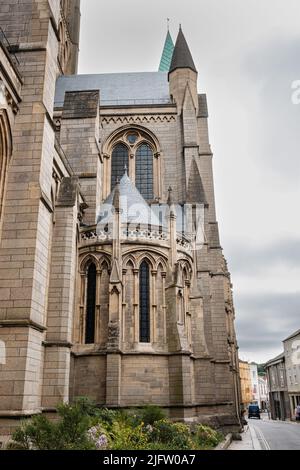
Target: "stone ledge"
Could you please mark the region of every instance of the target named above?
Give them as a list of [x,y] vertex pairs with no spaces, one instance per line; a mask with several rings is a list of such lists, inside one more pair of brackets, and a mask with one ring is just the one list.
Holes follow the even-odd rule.
[[17,327],[23,327],[32,328],[40,332],[43,332],[47,330],[47,327],[45,326],[28,319],[23,320],[17,319],[7,319],[3,320],[0,320],[0,328]]
[[226,435],[225,439],[221,443],[216,446],[214,450],[218,450],[216,451],[223,450],[227,450],[232,442],[232,433],[230,433]]
[[0,417],[3,418],[5,417],[10,418],[17,418],[30,416],[34,415],[41,414],[41,410],[39,409],[37,410],[19,410],[21,411],[1,410],[0,413]]
[[73,343],[66,341],[43,341],[42,344],[43,346],[48,347],[59,347],[72,348],[73,344]]

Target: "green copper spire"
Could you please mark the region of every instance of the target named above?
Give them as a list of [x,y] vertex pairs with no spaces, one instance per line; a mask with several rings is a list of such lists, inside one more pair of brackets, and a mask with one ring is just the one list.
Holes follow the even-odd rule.
[[171,36],[169,30],[168,30],[161,59],[159,67],[159,71],[162,72],[168,72],[170,67],[171,62],[174,49],[174,44]]

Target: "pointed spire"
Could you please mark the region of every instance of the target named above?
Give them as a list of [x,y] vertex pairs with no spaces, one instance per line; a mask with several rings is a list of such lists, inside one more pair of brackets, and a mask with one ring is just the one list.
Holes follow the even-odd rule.
[[168,197],[167,202],[168,206],[170,206],[174,204],[173,199],[172,190],[173,192],[171,185],[168,189]]
[[169,71],[170,73],[176,69],[181,68],[189,68],[194,71],[197,72],[191,53],[183,33],[180,25],[179,31],[176,42]]
[[116,211],[119,211],[120,209],[120,185],[118,177],[117,180],[114,193],[113,200],[113,206]]
[[119,268],[118,261],[115,257],[112,264],[112,268],[110,278],[110,283],[119,283],[121,279],[120,278],[120,272]]
[[187,192],[186,201],[188,203],[201,203],[207,205],[207,201],[203,184],[195,158],[193,158],[190,169],[190,173],[189,175]]
[[169,30],[169,25],[168,28],[166,37],[163,50],[159,67],[159,71],[162,72],[167,72],[169,71],[173,53],[174,49],[174,44],[171,36]]

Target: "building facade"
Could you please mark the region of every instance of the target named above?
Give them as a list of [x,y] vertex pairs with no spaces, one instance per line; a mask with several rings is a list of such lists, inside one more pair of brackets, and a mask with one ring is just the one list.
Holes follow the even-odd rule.
[[252,402],[252,386],[250,370],[250,364],[246,361],[239,360],[240,381],[241,385],[241,401],[243,410],[246,410],[251,402]]
[[285,359],[284,352],[275,358],[269,361],[265,364],[265,368],[267,375],[268,386],[269,392],[269,399],[271,418],[275,420],[285,420],[291,418],[290,406],[289,402],[288,389],[285,365]]
[[78,396],[88,396],[100,406],[129,408],[149,403],[162,405],[173,419],[196,420],[218,420],[220,425],[231,427],[239,424],[240,387],[230,274],[221,248],[215,210],[211,149],[208,136],[208,116],[206,96],[197,89],[197,71],[183,33],[180,28],[168,71],[123,74],[77,75],[80,15],[79,0],[2,0],[0,8],[0,19],[7,41],[1,43],[0,146],[1,177],[0,280],[0,419],[1,434],[8,434],[18,418],[41,413],[53,413],[59,402],[72,400]]
[[267,411],[269,408],[269,396],[268,387],[267,376],[265,375],[259,375],[258,380],[259,391],[260,399],[260,407],[262,411]]
[[295,409],[300,403],[300,329],[295,332],[283,341],[285,358],[285,364],[287,380],[287,384],[290,406],[290,413],[292,418],[296,417],[295,416]]
[[250,363],[249,365],[250,369],[251,385],[252,403],[257,404],[260,406],[260,394],[259,383],[258,368],[256,363]]

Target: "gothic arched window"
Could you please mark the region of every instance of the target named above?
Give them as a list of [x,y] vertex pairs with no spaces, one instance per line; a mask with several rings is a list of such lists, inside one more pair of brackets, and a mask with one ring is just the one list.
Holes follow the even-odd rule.
[[[8,164],[11,154],[11,134],[9,122],[7,114],[5,110],[0,110],[0,220],[2,212],[4,200],[4,192],[7,175]],[[0,88],[0,94],[2,94],[5,90]]]
[[139,330],[139,341],[146,343],[150,342],[150,302],[149,267],[148,263],[145,261],[143,261],[140,267],[139,278],[139,322],[140,326]]
[[153,152],[151,148],[148,144],[143,144],[138,147],[136,154],[135,167],[135,184],[137,188],[143,197],[148,200],[153,199]]
[[124,171],[125,165],[128,169],[128,150],[126,146],[122,144],[117,144],[114,148],[112,153],[111,172],[111,190],[113,189],[117,181],[117,179],[122,179],[120,178],[124,175]]
[[86,314],[85,337],[85,343],[87,344],[94,343],[95,339],[95,316],[96,294],[96,269],[95,264],[91,263],[88,269],[87,278],[87,287]]

